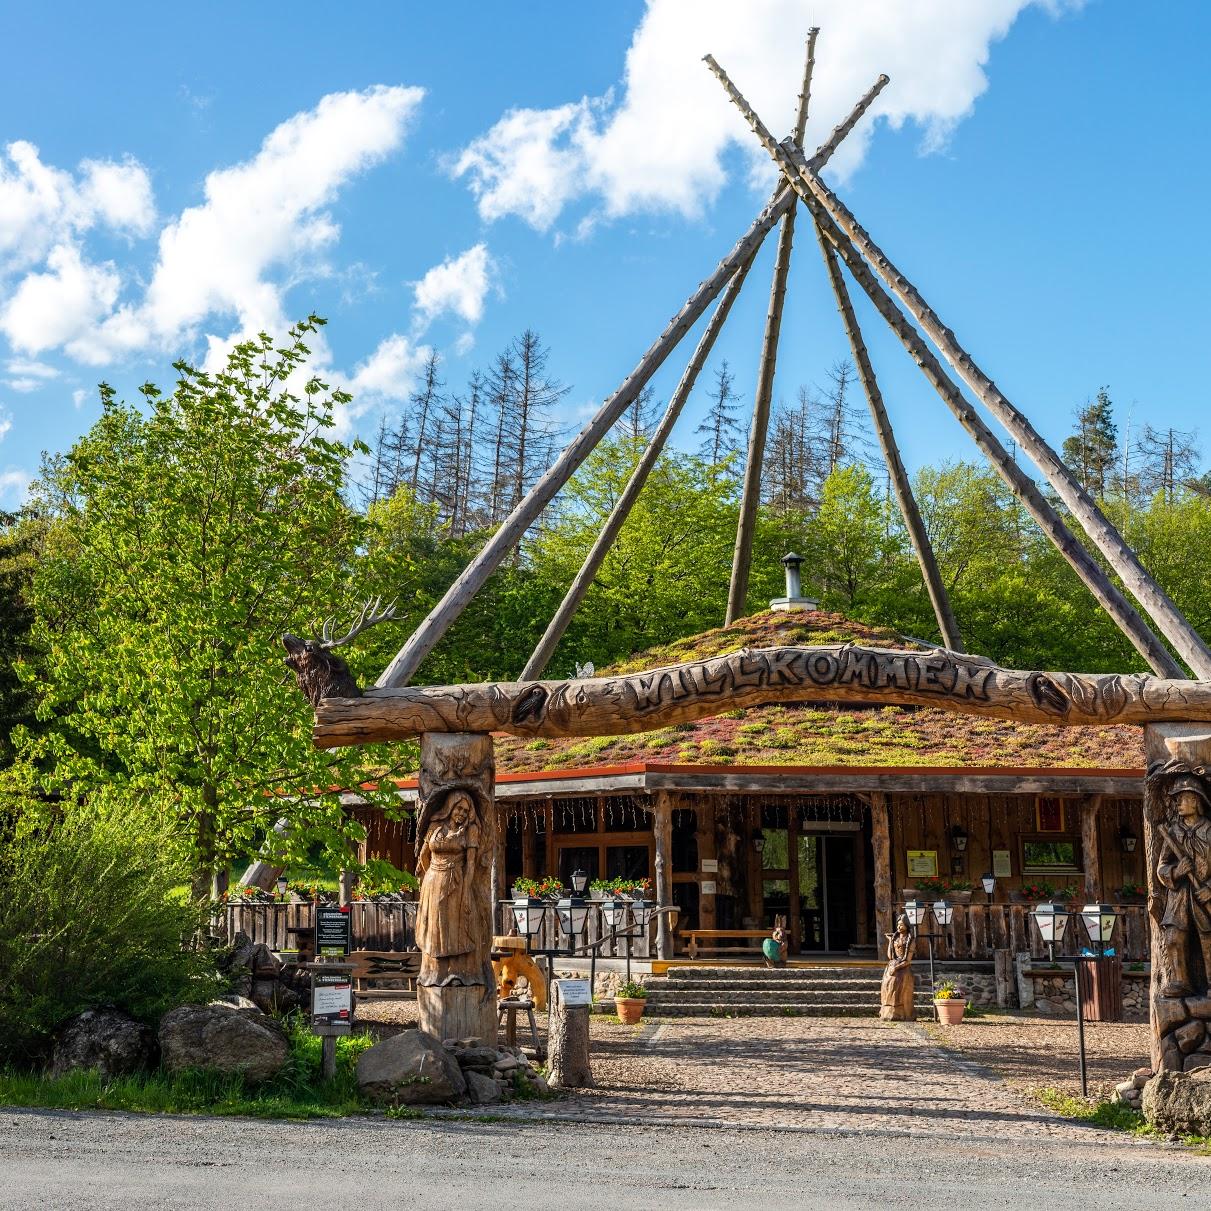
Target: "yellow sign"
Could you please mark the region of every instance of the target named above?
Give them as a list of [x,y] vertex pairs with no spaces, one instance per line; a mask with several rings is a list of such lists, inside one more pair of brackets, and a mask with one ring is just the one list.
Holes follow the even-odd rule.
[[911,878],[936,878],[938,874],[937,851],[917,850],[907,850],[907,875]]

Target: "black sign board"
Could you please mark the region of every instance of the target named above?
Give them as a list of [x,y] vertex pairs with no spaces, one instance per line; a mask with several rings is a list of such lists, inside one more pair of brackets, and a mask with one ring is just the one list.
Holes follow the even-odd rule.
[[343,956],[350,953],[352,946],[351,916],[348,907],[340,908],[328,906],[317,906],[315,910],[315,946],[317,955],[330,955]]
[[352,1015],[352,986],[348,968],[338,973],[312,972],[312,1026],[333,1026],[350,1023]]

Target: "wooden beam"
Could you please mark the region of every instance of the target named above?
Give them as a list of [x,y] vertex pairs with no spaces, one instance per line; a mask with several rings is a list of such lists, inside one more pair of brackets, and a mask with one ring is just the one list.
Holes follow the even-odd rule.
[[898,298],[961,377],[1034,462],[1075,519],[1169,641],[1200,678],[1211,678],[1211,650],[1139,561],[1137,556],[1051,447],[978,366],[913,285],[888,258],[853,215],[811,168],[799,149],[775,142],[756,114],[709,55],[706,59],[771,155],[807,202],[808,194],[815,203],[813,214],[822,209]]
[[1211,719],[1211,682],[1154,679],[1145,675],[1092,674],[1007,670],[980,658],[938,649],[926,651],[889,650],[850,644],[755,649],[624,676],[564,681],[494,683],[373,691],[359,698],[322,700],[316,712],[313,740],[321,748],[391,741],[432,732],[503,732],[523,736],[596,736],[647,731],[756,704],[800,701],[922,705],[982,716],[1061,725],[1105,725]]
[[[668,791],[659,791],[653,797],[653,827],[655,846],[655,891],[658,908],[672,904],[672,864],[671,853],[672,813],[671,796]],[[672,937],[667,914],[662,913],[657,916],[657,957],[662,960],[673,958]]]
[[877,953],[882,954],[886,941],[886,936],[894,931],[894,905],[892,879],[892,856],[890,834],[890,815],[888,797],[885,793],[875,792],[870,795],[872,830],[872,847],[876,926],[876,937],[875,941]]
[[[580,569],[522,672],[523,681],[541,677],[581,602],[588,591],[659,458],[738,295],[752,263],[751,256],[737,271],[724,292],[671,398],[659,425]],[[795,212],[787,211],[787,219]]]
[[[782,217],[757,379],[747,452],[741,504],[737,527],[725,623],[729,625],[746,614],[753,537],[761,493],[764,457],[776,367],[778,343],[794,236],[796,208],[792,208]],[[812,73],[814,69],[817,28],[808,30],[804,74],[792,138],[796,145],[802,145],[808,114]]]
[[916,555],[944,645],[952,651],[964,651],[961,634],[903,463],[882,395],[835,252],[817,224],[816,232],[839,311],[846,332],[899,508]]
[[[744,263],[751,259],[770,230],[795,203],[795,190],[784,185],[730,252],[677,313],[625,381],[566,448],[504,522],[414,632],[375,684],[380,688],[405,686],[420,664],[507,555],[641,391],[683,337]],[[886,76],[866,94],[808,163],[822,169],[886,83]]]
[[1084,870],[1084,894],[1087,902],[1101,901],[1103,895],[1098,820],[1102,799],[1101,794],[1096,794],[1080,803],[1082,851]]
[[[839,252],[846,265],[951,410],[1049,539],[1156,673],[1175,679],[1186,674],[1134,607],[1071,532],[1031,478],[1021,470],[943,368],[937,357],[882,287],[856,249],[813,194],[784,147],[775,143],[776,157],[827,238]],[[729,92],[763,139],[770,137],[755,113],[718,67],[713,65]]]

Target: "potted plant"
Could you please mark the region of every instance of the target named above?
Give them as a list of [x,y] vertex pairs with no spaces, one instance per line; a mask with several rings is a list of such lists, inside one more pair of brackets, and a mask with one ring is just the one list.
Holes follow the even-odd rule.
[[646,987],[635,981],[628,981],[621,984],[616,991],[614,998],[617,1016],[621,1024],[637,1024],[642,1017],[647,994]]
[[1055,889],[1049,884],[1045,882],[1024,882],[1021,887],[1010,891],[1011,902],[1029,904],[1034,904],[1047,902],[1056,898]]
[[935,991],[934,1002],[939,1022],[945,1025],[956,1025],[962,1022],[967,1003],[965,995],[952,981],[944,981]]
[[1119,898],[1122,903],[1129,904],[1137,904],[1142,903],[1146,900],[1147,892],[1144,886],[1131,882],[1125,881],[1120,889]]

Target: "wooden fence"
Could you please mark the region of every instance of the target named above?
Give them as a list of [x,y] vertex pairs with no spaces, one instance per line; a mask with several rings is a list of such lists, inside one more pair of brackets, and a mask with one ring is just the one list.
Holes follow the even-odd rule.
[[[996,904],[992,905],[954,905],[952,922],[934,941],[935,958],[991,960],[994,950],[1007,949],[1015,953],[1028,951],[1034,958],[1044,958],[1048,952],[1032,919],[1033,906],[1025,904]],[[1147,961],[1149,957],[1149,933],[1147,911],[1145,905],[1120,905],[1115,907],[1119,915],[1112,938],[1106,945],[1125,961]],[[1069,918],[1062,944],[1056,947],[1057,956],[1073,957],[1091,945],[1083,922],[1078,915]],[[929,913],[920,928],[920,933],[940,933],[936,922]],[[928,954],[928,942],[919,936],[917,947],[918,957]]]
[[[314,936],[314,905],[309,902],[287,903],[247,903],[229,904],[226,909],[227,937],[232,938],[240,931],[256,942],[262,942],[275,951],[300,949],[300,941]],[[353,945],[356,950],[389,951],[410,951],[415,949],[412,927],[414,918],[410,910],[412,906],[399,902],[354,901],[350,906]]]

